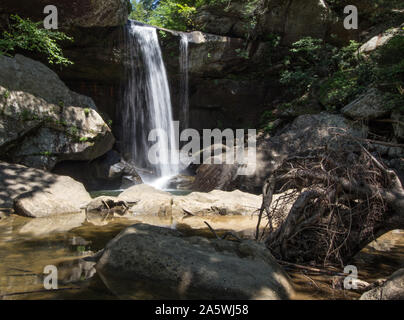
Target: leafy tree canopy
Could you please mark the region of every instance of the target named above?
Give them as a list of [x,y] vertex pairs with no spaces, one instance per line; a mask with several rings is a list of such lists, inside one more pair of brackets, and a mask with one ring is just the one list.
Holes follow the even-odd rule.
[[196,12],[197,8],[206,3],[209,3],[213,0],[131,0],[133,10],[129,18],[139,21],[150,24],[155,26],[168,28],[183,31],[185,31],[192,28],[192,15]]

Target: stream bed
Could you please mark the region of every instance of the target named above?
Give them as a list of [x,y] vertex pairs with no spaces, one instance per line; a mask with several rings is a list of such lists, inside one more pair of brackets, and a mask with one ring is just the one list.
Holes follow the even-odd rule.
[[[78,260],[102,249],[106,244],[110,240],[126,227],[140,221],[130,218],[115,218],[102,225],[95,225],[91,223],[75,221],[77,215],[70,215],[64,219],[50,221],[20,217],[13,215],[0,221],[0,299],[120,299],[111,293],[96,274],[91,279],[86,279],[81,272]],[[360,279],[371,283],[380,278],[386,278],[397,269],[404,265],[404,231],[396,230],[382,236],[377,242],[373,242],[358,254],[352,262],[358,269]],[[348,290],[342,290],[333,277],[324,275],[311,275],[301,271],[288,271],[296,289],[296,299],[358,299],[361,294]],[[241,216],[225,217],[214,217],[208,221],[218,227],[219,232],[238,229],[237,233],[244,238],[252,237],[255,231],[253,227],[256,222],[250,217]],[[188,225],[177,224],[173,225],[169,220],[155,217],[149,221],[141,221],[156,225],[175,228],[189,235],[195,235],[207,237],[214,237],[208,228],[193,229]],[[44,289],[43,282],[43,272],[46,265],[55,265],[58,269],[58,290],[49,291]],[[40,221],[43,226],[43,230],[37,228]]]

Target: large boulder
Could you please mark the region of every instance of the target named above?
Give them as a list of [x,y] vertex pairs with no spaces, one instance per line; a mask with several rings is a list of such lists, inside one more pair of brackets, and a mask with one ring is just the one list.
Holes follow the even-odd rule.
[[130,4],[129,0],[81,0],[79,4],[74,4],[70,1],[62,0],[55,0],[51,2],[44,0],[32,0],[28,2],[23,0],[3,0],[0,5],[0,14],[15,14],[17,13],[23,17],[28,17],[35,21],[42,21],[47,15],[43,13],[45,6],[52,4],[58,8],[58,17],[59,27],[103,27],[123,25],[127,20],[130,9]]
[[[51,170],[56,163],[65,160],[93,160],[102,155],[112,148],[114,140],[111,130],[94,108],[94,104],[91,99],[72,92],[65,86],[52,71],[40,63],[25,57],[17,55],[14,59],[0,56],[0,65],[8,71],[0,76],[0,146],[1,158],[10,162],[15,162],[42,169]],[[44,81],[49,81],[46,86],[43,85]],[[55,84],[54,91],[52,96],[53,84]]]
[[204,30],[202,31],[220,35],[224,35],[240,37],[245,37],[249,30],[248,20],[252,18],[253,10],[247,10],[245,1],[232,1],[227,3],[215,2],[201,7],[194,18],[194,22],[198,30]]
[[395,272],[381,285],[371,290],[366,292],[361,296],[360,300],[404,300],[404,267]]
[[197,173],[195,181],[194,188],[199,191],[208,192],[214,189],[233,190],[238,188],[243,191],[254,193],[261,193],[265,179],[281,165],[286,158],[304,154],[309,154],[323,149],[336,147],[342,144],[348,148],[353,148],[357,146],[353,140],[343,138],[344,135],[361,138],[367,138],[367,127],[356,124],[340,115],[323,112],[323,113],[312,115],[304,115],[300,116],[276,135],[271,137],[261,136],[257,138],[255,169],[247,175],[240,175],[238,170],[232,170],[231,166],[239,167],[237,164],[232,165],[226,164],[202,164]]
[[43,99],[48,103],[67,106],[76,106],[97,109],[92,99],[72,91],[61,81],[57,74],[42,63],[19,54],[13,58],[5,56],[0,56],[0,67],[2,71],[0,74],[0,85],[6,88],[10,91],[22,91]]
[[371,120],[379,118],[388,115],[390,112],[389,108],[386,106],[386,102],[383,99],[383,94],[373,87],[366,92],[350,103],[341,110],[344,115],[350,118],[357,120]]
[[108,243],[95,267],[104,282],[109,289],[121,298],[135,298],[144,297],[162,299],[269,299],[275,300],[292,298],[293,294],[292,285],[287,275],[278,264],[267,249],[253,241],[236,242],[224,240],[210,240],[198,237],[185,237],[178,231],[142,224],[137,224],[126,229]]
[[373,37],[362,45],[359,50],[359,53],[367,55],[373,53],[378,49],[384,46],[395,36],[401,33],[402,33],[402,27],[395,27],[397,28],[392,28],[381,33]]
[[47,217],[53,215],[57,215],[77,212],[78,208],[65,199],[63,199],[59,196],[49,192],[40,192],[35,191],[31,192],[28,192],[18,196],[14,200],[14,210],[16,214],[23,216],[35,218]]
[[0,162],[0,180],[2,184],[0,188],[0,208],[12,208],[14,199],[14,205],[15,213],[26,216],[33,217],[41,217],[55,214],[70,213],[80,211],[80,207],[92,199],[82,184],[69,177],[55,175],[44,171],[15,164]]

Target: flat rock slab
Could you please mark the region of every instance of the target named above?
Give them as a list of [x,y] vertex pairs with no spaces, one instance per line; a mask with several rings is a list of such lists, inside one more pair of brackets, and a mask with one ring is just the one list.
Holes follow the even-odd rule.
[[214,190],[208,193],[194,192],[186,196],[179,196],[174,198],[173,204],[179,208],[185,209],[186,211],[198,216],[202,216],[214,214],[225,215],[251,215],[258,212],[262,203],[262,196],[259,196],[243,192],[236,190],[231,192],[227,192],[219,190]]
[[[194,192],[185,196],[177,196],[170,193],[158,190],[148,185],[143,184],[134,186],[121,193],[118,197],[119,200],[124,200],[132,205],[128,212],[135,216],[149,216],[172,217],[180,220],[185,217],[189,218],[190,216],[201,217],[234,216],[249,216],[258,215],[260,209],[262,204],[262,195],[255,195],[237,190],[229,192],[228,191],[216,190],[207,193],[199,192]],[[276,200],[289,192],[274,195],[273,207],[275,206]],[[282,209],[287,213],[290,209],[289,205]]]

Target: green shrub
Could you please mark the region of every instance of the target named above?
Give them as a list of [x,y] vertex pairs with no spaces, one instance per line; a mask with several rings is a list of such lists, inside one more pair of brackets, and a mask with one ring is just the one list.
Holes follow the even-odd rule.
[[62,50],[59,44],[62,41],[73,41],[73,39],[62,32],[49,30],[39,27],[43,22],[33,22],[29,19],[23,19],[16,15],[11,15],[11,20],[12,22],[9,31],[5,31],[2,38],[0,38],[0,55],[11,55],[18,49],[20,49],[37,52],[44,54],[47,58],[50,64],[69,65],[74,63],[63,56]]

